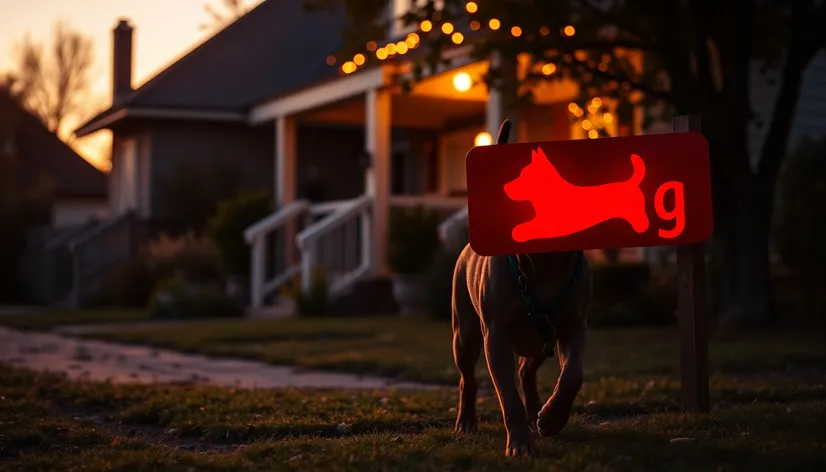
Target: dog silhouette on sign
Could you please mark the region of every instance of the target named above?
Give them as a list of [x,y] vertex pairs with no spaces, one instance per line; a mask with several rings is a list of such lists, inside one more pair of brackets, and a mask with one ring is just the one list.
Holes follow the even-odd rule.
[[626,220],[638,234],[648,230],[649,221],[645,208],[645,198],[639,186],[645,175],[645,165],[641,157],[635,154],[630,155],[634,174],[625,181],[593,186],[576,186],[565,180],[547,158],[541,148],[531,151],[531,163],[523,168],[518,178],[504,185],[504,191],[512,201],[530,201],[537,215],[531,220],[516,226],[512,231],[512,238],[517,242],[560,237],[577,233],[609,220],[617,218]]

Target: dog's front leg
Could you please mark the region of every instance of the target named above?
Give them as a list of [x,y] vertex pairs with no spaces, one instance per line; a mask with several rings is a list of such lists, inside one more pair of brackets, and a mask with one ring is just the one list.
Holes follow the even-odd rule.
[[539,413],[539,418],[537,424],[540,435],[546,437],[558,433],[567,423],[575,400],[581,388],[583,380],[584,360],[587,338],[587,327],[583,319],[578,319],[561,331],[558,341],[559,360],[561,371],[553,393]]
[[499,399],[507,434],[506,456],[530,455],[534,453],[532,437],[525,408],[520,397],[516,384],[513,348],[508,334],[499,327],[492,327],[487,332],[485,338],[485,354],[490,374]]
[[536,427],[537,420],[540,409],[540,402],[537,384],[537,371],[547,358],[543,355],[534,357],[520,359],[519,372],[519,376],[521,383],[524,405],[529,423],[532,429]]

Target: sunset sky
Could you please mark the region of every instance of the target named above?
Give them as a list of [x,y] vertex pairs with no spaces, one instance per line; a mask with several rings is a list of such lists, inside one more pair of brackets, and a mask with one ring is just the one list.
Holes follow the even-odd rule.
[[[129,18],[136,29],[134,39],[133,86],[138,86],[213,33],[199,28],[203,24],[209,22],[210,17],[203,7],[208,3],[223,11],[219,0],[0,0],[0,72],[5,72],[13,66],[15,45],[28,33],[36,41],[50,42],[52,27],[57,20],[64,20],[74,29],[81,30],[94,41],[95,55],[93,92],[104,107],[111,103],[111,31],[120,16]],[[109,134],[104,131],[92,135],[78,142],[78,151],[86,158],[100,167],[107,168]],[[244,0],[248,7],[254,6],[262,0]]]

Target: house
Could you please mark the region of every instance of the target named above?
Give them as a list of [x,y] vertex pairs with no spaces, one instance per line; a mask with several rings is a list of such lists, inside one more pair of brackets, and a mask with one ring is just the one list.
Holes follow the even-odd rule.
[[[445,216],[444,231],[465,224],[466,194],[464,155],[476,143],[490,142],[504,117],[502,98],[477,81],[489,66],[489,61],[472,61],[467,44],[454,47],[445,52],[449,64],[417,83],[408,94],[398,85],[397,79],[412,74],[405,50],[415,53],[419,41],[415,32],[393,22],[391,34],[399,49],[353,73],[343,74],[324,60],[340,48],[343,18],[304,11],[299,1],[267,0],[134,90],[131,76],[133,27],[122,19],[113,31],[114,60],[112,105],[75,131],[81,137],[105,128],[114,132],[109,203],[114,216],[129,214],[142,221],[160,221],[169,216],[170,201],[157,190],[176,165],[204,166],[230,162],[242,171],[242,187],[272,188],[279,210],[244,233],[253,249],[252,304],[259,307],[272,300],[280,287],[298,273],[307,288],[314,267],[324,266],[333,296],[348,293],[358,281],[389,275],[386,258],[388,218],[390,207],[423,205],[441,210]],[[578,85],[570,80],[536,87],[536,104],[509,118],[516,123],[516,138],[530,141],[586,137],[581,123],[573,122],[569,103],[578,91]],[[609,134],[639,133],[640,119],[625,124],[614,120],[604,125]],[[410,2],[389,1],[387,14],[399,18]],[[272,234],[286,234],[283,245],[273,249],[269,241]],[[591,114],[580,110],[580,120]]]
[[45,127],[39,119],[17,103],[7,90],[0,88],[0,114],[3,118],[0,124],[0,155],[15,159],[15,181],[19,188],[32,189],[43,186],[50,203],[49,227],[68,228],[80,226],[91,220],[105,217],[108,213],[106,175],[90,164]]
[[18,271],[10,280],[17,285],[15,300],[49,303],[53,292],[53,269],[60,258],[59,251],[53,250],[56,243],[75,236],[106,217],[109,212],[106,175],[91,165],[44,126],[40,120],[14,100],[8,90],[0,87],[0,159],[3,169],[3,186],[13,190],[18,196],[33,198],[37,205],[28,210],[26,228],[3,228],[5,241],[16,239],[5,232],[27,231],[19,236],[25,243],[23,252],[11,255],[17,263]]

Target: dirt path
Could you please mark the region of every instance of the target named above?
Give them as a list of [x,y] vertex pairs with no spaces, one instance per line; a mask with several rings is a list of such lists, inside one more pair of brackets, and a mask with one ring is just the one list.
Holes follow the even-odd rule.
[[277,388],[281,387],[314,388],[376,389],[382,388],[428,390],[441,388],[436,386],[341,373],[320,371],[310,371],[300,368],[285,366],[276,366],[254,361],[235,359],[219,359],[152,348],[72,338],[50,333],[21,332],[0,326],[0,362],[40,371],[65,372],[70,378],[102,381],[109,380],[116,383],[196,383],[245,388]]

